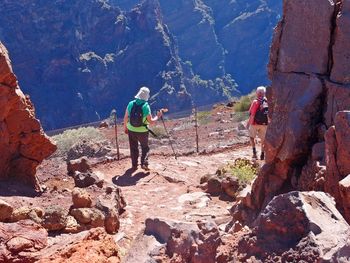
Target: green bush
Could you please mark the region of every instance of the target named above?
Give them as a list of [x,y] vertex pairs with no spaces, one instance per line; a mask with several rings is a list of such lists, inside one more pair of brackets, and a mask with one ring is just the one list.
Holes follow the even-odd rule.
[[249,94],[241,97],[238,102],[234,105],[234,111],[237,112],[244,112],[249,110],[251,103],[254,100],[255,96],[255,91],[253,91]]
[[249,119],[249,112],[247,111],[243,112],[235,112],[231,114],[231,116],[234,122],[239,122],[244,121],[248,119]]
[[79,141],[85,140],[90,141],[100,141],[105,139],[101,132],[97,129],[93,127],[82,127],[84,128],[73,129],[64,131],[62,134],[59,134],[52,137],[52,138],[57,145],[57,150],[53,156],[54,157],[62,157],[66,156],[68,152],[73,145]]
[[169,138],[168,137],[164,128],[165,127],[163,127],[159,125],[155,126],[150,126],[150,130],[151,130],[157,135],[159,139],[165,138]]
[[211,119],[211,112],[209,111],[199,111],[201,112],[197,112],[197,116],[198,124],[201,125],[205,125],[209,123]]
[[234,163],[235,164],[228,164],[224,169],[230,174],[238,179],[241,184],[247,184],[251,183],[253,179],[254,179],[258,172],[258,167],[249,160],[247,159],[236,159]]

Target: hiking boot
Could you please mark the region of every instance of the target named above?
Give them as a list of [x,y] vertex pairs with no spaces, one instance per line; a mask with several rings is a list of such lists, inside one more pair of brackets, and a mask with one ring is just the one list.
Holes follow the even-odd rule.
[[260,160],[264,160],[264,152],[261,152],[260,159]]
[[141,168],[146,171],[149,171],[150,169],[148,165],[144,164],[140,166],[142,167]]
[[257,153],[255,148],[253,148],[253,157],[251,158],[256,159],[257,159]]

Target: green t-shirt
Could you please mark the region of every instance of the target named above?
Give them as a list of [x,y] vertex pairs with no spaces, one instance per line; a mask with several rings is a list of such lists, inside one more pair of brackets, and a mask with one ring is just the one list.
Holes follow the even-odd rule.
[[[143,123],[147,125],[148,123],[146,119],[149,114],[151,114],[150,106],[149,106],[148,102],[138,99],[136,99],[130,102],[129,103],[127,107],[128,115],[130,116],[132,107],[135,102],[138,105],[145,104],[142,106],[143,118]],[[130,117],[129,118],[127,125],[128,130],[135,132],[146,132],[148,131],[146,127],[144,126],[139,127],[135,127],[130,124]]]

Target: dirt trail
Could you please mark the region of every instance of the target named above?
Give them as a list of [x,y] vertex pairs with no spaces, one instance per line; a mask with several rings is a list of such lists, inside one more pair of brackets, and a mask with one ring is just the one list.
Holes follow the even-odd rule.
[[129,158],[120,161],[107,164],[99,165],[94,168],[95,172],[105,175],[105,180],[121,187],[122,191],[127,203],[126,210],[121,219],[121,228],[116,239],[123,249],[127,251],[133,241],[138,234],[143,229],[145,220],[150,217],[163,217],[177,220],[188,221],[195,221],[202,218],[210,217],[214,219],[218,225],[229,222],[229,214],[228,210],[232,205],[232,200],[225,200],[219,197],[211,197],[200,189],[200,178],[204,175],[210,173],[214,173],[218,167],[222,166],[238,158],[250,158],[250,148],[247,146],[238,146],[229,150],[219,153],[204,155],[195,155],[180,157],[176,160],[170,157],[153,155],[150,159],[150,165],[151,171],[146,172],[141,169],[133,172],[127,169],[131,166]]

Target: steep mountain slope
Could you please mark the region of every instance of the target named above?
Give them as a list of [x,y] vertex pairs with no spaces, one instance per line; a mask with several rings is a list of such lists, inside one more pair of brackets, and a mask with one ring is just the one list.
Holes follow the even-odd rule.
[[197,1],[183,0],[176,1],[160,0],[165,22],[178,41],[179,47],[179,53],[182,59],[191,61],[195,74],[199,74],[204,79],[230,73],[239,85],[239,90],[245,93],[249,92],[257,86],[268,83],[265,69],[268,61],[269,46],[271,42],[273,28],[277,24],[282,8],[282,1],[276,0],[257,0],[251,1],[239,0],[235,1],[227,0],[201,0]]
[[0,38],[9,49],[14,67],[24,91],[30,95],[37,109],[37,114],[46,129],[61,127],[97,120],[108,116],[112,108],[117,108],[118,115],[123,114],[125,105],[141,85],[150,86],[154,97],[154,107],[166,106],[173,110],[189,108],[193,102],[198,105],[223,100],[234,93],[237,81],[240,89],[244,94],[259,85],[268,83],[265,71],[268,57],[268,48],[274,27],[281,11],[281,1],[277,0],[230,1],[198,0],[109,0],[67,1],[21,0],[17,1],[3,0],[0,4]]
[[[15,2],[7,0],[0,2],[0,37],[8,46],[13,58],[14,67],[25,91],[31,95],[43,124],[47,128],[56,128],[96,120],[101,117],[107,117],[113,107],[117,107],[120,116],[123,112],[126,104],[140,86],[145,85],[150,86],[153,94],[157,95],[156,105],[167,106],[174,110],[189,108],[193,99],[196,105],[224,99],[227,90],[234,89],[235,83],[227,79],[207,84],[201,82],[199,78],[194,76],[190,64],[183,65],[177,53],[177,47],[167,28],[162,22],[158,1],[148,0],[129,12],[123,12],[117,7],[109,5],[107,1],[59,1],[51,2],[36,0]],[[191,97],[188,91],[199,94]],[[207,96],[197,96],[203,93]],[[221,88],[223,82],[225,87]]]

